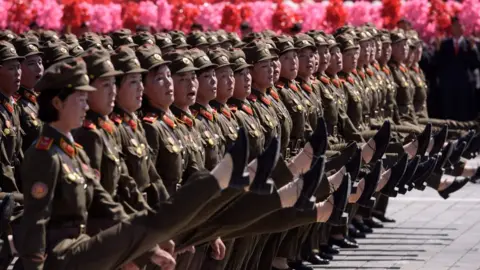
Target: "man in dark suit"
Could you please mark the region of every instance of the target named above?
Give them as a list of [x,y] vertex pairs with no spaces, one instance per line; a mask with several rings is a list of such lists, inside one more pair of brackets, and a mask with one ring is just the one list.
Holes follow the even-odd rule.
[[463,36],[463,27],[457,17],[452,18],[451,31],[452,37],[444,39],[437,48],[434,58],[438,83],[438,96],[440,97],[442,109],[442,118],[465,121],[475,119],[478,110],[476,105],[475,90],[476,80],[474,74],[474,70],[480,67],[480,56],[476,44],[469,39]]

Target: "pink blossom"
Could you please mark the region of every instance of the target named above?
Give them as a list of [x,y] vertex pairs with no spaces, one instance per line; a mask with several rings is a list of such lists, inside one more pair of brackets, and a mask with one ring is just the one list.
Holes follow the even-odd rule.
[[150,1],[142,1],[141,3],[140,1],[138,8],[140,24],[148,26],[155,28],[157,28],[158,20],[158,8],[156,4]]

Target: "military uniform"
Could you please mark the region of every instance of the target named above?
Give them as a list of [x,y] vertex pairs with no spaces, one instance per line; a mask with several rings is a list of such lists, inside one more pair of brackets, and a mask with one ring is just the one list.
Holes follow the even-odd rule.
[[[263,152],[265,144],[265,137],[263,128],[255,114],[254,110],[248,100],[242,100],[232,97],[227,102],[232,113],[235,115],[238,125],[246,130],[249,140],[249,161],[254,159]],[[245,54],[240,50],[232,52],[230,60],[233,65],[234,72],[238,72],[251,67],[251,65],[246,63]]]
[[[0,170],[3,180],[0,185],[0,188],[5,192],[21,191],[21,183],[18,170],[23,158],[22,145],[22,137],[25,135],[21,127],[20,115],[21,109],[15,101],[13,97],[6,96],[6,93],[0,93],[0,126],[1,138],[0,146],[1,150],[0,159]],[[13,45],[4,41],[0,42],[0,61],[15,60],[23,60],[23,57],[17,55],[17,53]]]
[[[154,213],[143,211],[129,218],[121,206],[113,202],[110,196],[101,186],[81,146],[74,143],[71,136],[62,134],[50,125],[46,124],[37,143],[26,152],[26,158],[22,166],[22,175],[26,181],[23,190],[25,197],[25,206],[21,224],[22,230],[19,236],[14,239],[25,269],[116,269],[137,258],[148,253],[157,243],[170,239],[177,231],[187,224],[196,212],[200,208],[219,192],[218,182],[211,175],[205,178],[176,194],[177,198]],[[36,87],[39,91],[60,91],[68,86],[79,91],[95,91],[90,86],[84,61],[72,59],[56,65],[47,71]],[[91,237],[84,233],[89,221],[95,219],[101,219],[114,226]],[[172,217],[177,215],[177,219],[171,218],[165,223],[165,216]],[[191,196],[197,192],[200,187],[201,193]],[[38,174],[45,176],[39,180]],[[124,247],[119,251],[118,246]]]
[[[16,102],[20,109],[20,117],[21,127],[24,133],[22,147],[24,151],[37,139],[40,131],[41,123],[37,118],[38,113],[37,94],[33,89],[28,89],[24,86],[20,86],[19,90],[14,97]],[[25,38],[19,38],[14,40],[14,45],[19,55],[26,58],[37,55],[42,55],[38,48],[38,44],[32,42]]]
[[[116,201],[122,204],[125,210],[129,213],[135,212],[139,210],[148,209],[148,207],[137,187],[134,179],[129,176],[122,152],[120,133],[114,123],[109,119],[107,115],[102,115],[92,110],[88,110],[82,127],[73,132],[74,138],[83,148],[89,159],[89,164],[99,178],[101,185],[112,197]],[[84,59],[89,70],[90,78],[94,79],[112,76],[117,76],[124,73],[115,70],[110,60],[109,52],[104,49],[90,49]]]
[[[129,175],[135,180],[140,191],[145,193],[146,199],[150,206],[154,207],[164,200],[168,198],[168,193],[162,181],[155,168],[151,158],[150,149],[148,145],[144,130],[140,120],[134,112],[128,112],[124,110],[117,105],[110,116],[110,118],[119,130],[120,138],[120,144],[122,148],[122,152],[125,156],[125,162],[127,166]],[[142,73],[147,70],[141,68],[138,60],[135,55],[134,51],[127,46],[121,46],[112,58],[112,62],[117,69],[126,73]]]

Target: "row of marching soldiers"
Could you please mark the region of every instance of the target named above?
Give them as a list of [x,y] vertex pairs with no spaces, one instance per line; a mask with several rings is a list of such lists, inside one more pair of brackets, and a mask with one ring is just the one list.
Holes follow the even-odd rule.
[[480,136],[475,133],[480,123],[429,119],[426,106],[428,88],[418,62],[422,53],[422,43],[414,32],[384,31],[368,25],[360,27],[342,27],[332,35],[315,30],[293,36],[276,35],[269,31],[251,34],[240,40],[235,34],[222,32],[193,32],[187,35],[177,31],[154,34],[142,31],[134,34],[124,29],[105,35],[88,32],[79,37],[69,34],[59,37],[52,31],[28,32],[19,36],[7,31],[0,34],[0,133],[1,192],[2,269],[13,263],[15,269],[292,269],[313,269],[306,263],[327,265],[340,248],[357,248],[356,239],[383,225],[379,222],[395,222],[385,216],[388,198],[417,189],[433,188],[444,198],[480,177],[475,158],[480,148]]

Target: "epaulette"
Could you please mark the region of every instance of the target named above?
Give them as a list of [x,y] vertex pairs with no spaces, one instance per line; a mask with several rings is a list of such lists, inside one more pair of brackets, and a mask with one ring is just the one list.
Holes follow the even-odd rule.
[[390,71],[387,67],[383,67],[383,69],[382,69],[385,74],[390,75]]
[[280,99],[280,98],[277,92],[272,88],[271,90],[270,88],[270,95],[277,101],[281,100]]
[[38,140],[35,147],[40,150],[49,150],[51,147],[53,143],[53,138],[45,137],[43,136],[38,139]]
[[111,113],[110,119],[114,122],[118,124],[121,124],[122,122],[122,117],[121,119],[120,115],[113,113],[112,115]]
[[172,128],[175,128],[176,126],[175,121],[173,120],[165,114],[162,119],[163,121],[164,122],[169,126]]
[[353,78],[349,76],[347,79],[350,84],[354,84],[354,79]]
[[295,84],[296,83],[289,83],[289,88],[296,92],[298,92],[299,89],[298,88]]
[[407,73],[405,72],[407,71],[406,68],[401,65],[400,64],[399,68],[403,73]]
[[271,100],[270,99],[269,100],[267,96],[263,95],[261,98],[261,100],[265,105],[269,106],[271,104]]
[[339,87],[340,85],[341,82],[342,84],[342,80],[341,78],[339,82],[339,79],[332,79],[332,83],[336,86],[334,87]]
[[244,104],[242,106],[242,110],[246,112],[247,114],[252,115],[253,115],[253,111],[252,108],[251,109],[248,105]]
[[147,113],[147,114],[144,118],[143,116],[143,120],[150,123],[154,123],[158,118],[158,115],[154,113]]
[[91,130],[95,130],[96,128],[95,124],[91,121],[86,119],[85,121],[84,119],[83,126],[83,127]]
[[302,85],[302,89],[308,92],[309,93],[313,92],[312,91],[311,85],[310,87],[307,83],[303,83]]
[[367,67],[366,71],[369,76],[373,76],[374,74],[372,70],[368,68]]
[[363,80],[364,78],[365,80],[365,73],[363,71],[359,71],[359,73]]
[[285,84],[284,82],[280,81],[278,81],[275,85],[275,87],[280,88],[278,89],[284,88]]
[[201,109],[200,112],[201,115],[210,121],[213,121],[214,117],[212,113],[204,109]]
[[358,73],[357,69],[354,69],[352,72],[353,74],[358,75]]
[[5,101],[3,104],[5,108],[9,113],[13,113],[14,109],[13,107],[9,102]]
[[346,80],[344,79],[339,79],[341,83],[345,84],[346,82]]
[[378,70],[376,71],[380,71],[380,67],[378,63],[374,63],[373,66]]
[[328,84],[330,83],[330,79],[324,76],[323,75],[320,79],[323,83]]
[[222,114],[229,119],[231,119],[231,113],[227,108],[223,107],[221,110]]

